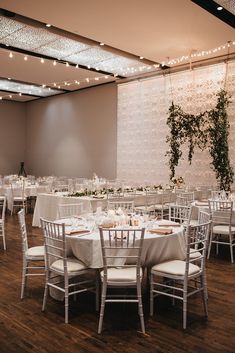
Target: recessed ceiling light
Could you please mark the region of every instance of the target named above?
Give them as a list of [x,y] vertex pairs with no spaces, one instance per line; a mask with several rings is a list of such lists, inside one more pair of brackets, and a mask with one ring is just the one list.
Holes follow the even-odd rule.
[[51,27],[51,24],[47,23],[49,24],[46,24],[46,27],[49,27],[47,28]]
[[223,10],[223,7],[222,6],[218,6],[217,9],[219,11]]

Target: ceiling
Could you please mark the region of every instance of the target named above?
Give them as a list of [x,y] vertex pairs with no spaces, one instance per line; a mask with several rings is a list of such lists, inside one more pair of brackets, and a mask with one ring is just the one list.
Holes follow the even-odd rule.
[[[85,0],[50,1],[42,0],[38,1],[24,0],[0,0],[1,8],[40,22],[29,21],[30,26],[40,26],[41,36],[35,37],[34,55],[29,55],[32,50],[29,41],[25,40],[23,51],[19,52],[14,50],[19,44],[14,37],[8,37],[2,34],[6,25],[0,22],[0,36],[2,45],[0,51],[0,97],[21,101],[26,101],[49,95],[62,93],[114,81],[120,81],[124,77],[140,77],[154,71],[158,72],[167,67],[176,66],[189,61],[193,62],[201,59],[235,52],[235,31],[233,27],[210,13],[194,2],[189,0]],[[79,51],[76,55],[64,55],[63,60],[59,60],[53,65],[55,58],[60,59],[51,48],[49,54],[44,45],[43,50],[40,42],[45,34],[59,36],[63,35],[71,41],[66,45],[70,50],[72,41],[82,42],[97,61],[93,66],[84,61],[84,52]],[[231,16],[234,5],[234,0],[227,1],[230,7],[225,8],[219,13],[228,12]],[[29,83],[29,87],[23,91],[22,83]],[[17,38],[23,42],[21,33]],[[46,28],[45,24],[51,24],[50,28]],[[226,0],[221,1],[225,7]],[[213,1],[207,0],[214,6]],[[76,66],[80,61],[82,65]],[[105,43],[101,48],[100,43]],[[189,60],[188,55],[193,55]]]

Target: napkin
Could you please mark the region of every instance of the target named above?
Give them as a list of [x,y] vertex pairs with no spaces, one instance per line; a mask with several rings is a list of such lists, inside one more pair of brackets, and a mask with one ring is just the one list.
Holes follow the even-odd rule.
[[86,229],[72,229],[74,230],[69,230],[65,232],[67,236],[68,235],[78,235],[90,233],[90,231]]
[[158,224],[158,227],[181,227],[181,224],[176,224],[172,223],[174,224]]
[[151,229],[149,232],[153,234],[167,235],[172,234],[172,229],[162,228],[160,229]]
[[106,229],[113,228],[115,227],[115,224],[113,223],[104,223],[98,226],[102,228],[108,228]]

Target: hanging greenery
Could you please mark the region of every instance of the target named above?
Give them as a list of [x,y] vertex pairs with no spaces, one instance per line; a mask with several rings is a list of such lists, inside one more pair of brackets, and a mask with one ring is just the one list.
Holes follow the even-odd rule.
[[226,110],[230,102],[228,94],[225,90],[220,90],[217,95],[217,106],[213,109],[196,115],[184,113],[180,106],[172,104],[169,109],[169,115],[167,120],[167,124],[170,129],[170,135],[167,136],[166,140],[170,146],[170,150],[166,153],[169,157],[170,175],[171,180],[175,175],[175,169],[182,155],[181,145],[188,144],[188,160],[191,165],[191,163],[195,147],[197,147],[203,151],[207,146],[212,159],[211,163],[217,179],[220,189],[229,190],[233,181],[234,172],[230,164],[229,157],[228,137],[229,133],[229,124]]

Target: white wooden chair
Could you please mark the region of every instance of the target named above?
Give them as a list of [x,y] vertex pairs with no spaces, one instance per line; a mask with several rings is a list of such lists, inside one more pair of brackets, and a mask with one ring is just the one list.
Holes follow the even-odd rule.
[[69,303],[69,296],[88,291],[92,291],[96,288],[96,308],[98,308],[98,286],[97,275],[95,279],[95,284],[93,279],[81,278],[84,275],[94,273],[94,269],[90,269],[83,263],[76,258],[67,256],[67,250],[65,230],[65,224],[59,224],[41,219],[41,226],[43,231],[45,243],[46,274],[46,278],[42,311],[45,311],[49,287],[54,288],[63,293],[65,298],[65,323],[68,323]]
[[21,237],[22,243],[23,265],[22,274],[21,295],[21,299],[23,299],[28,277],[31,276],[45,276],[45,262],[44,258],[45,254],[45,250],[44,246],[38,246],[28,247],[27,231],[26,227],[25,218],[25,213],[24,208],[18,212],[18,216],[20,227]]
[[224,201],[229,200],[230,195],[231,195],[229,191],[221,190],[216,190],[211,192],[211,199],[214,200],[219,200]]
[[2,196],[0,196],[0,237],[2,237],[3,241],[3,249],[6,250],[5,230],[5,220],[6,202],[6,197]]
[[169,208],[173,200],[173,195],[171,191],[166,191],[168,192],[159,193],[157,198],[157,202],[155,205],[155,213],[160,216],[161,219],[165,218],[168,219],[169,217]]
[[183,205],[173,204],[169,206],[169,220],[179,223],[185,226],[186,228],[190,223],[190,225],[194,225],[193,219],[192,221],[191,219],[192,209],[190,206],[186,205]]
[[[99,228],[102,252],[103,262],[104,267],[100,274],[102,286],[101,303],[100,316],[99,320],[98,333],[101,333],[102,329],[105,306],[106,302],[113,303],[121,302],[128,303],[138,303],[138,309],[142,332],[145,333],[144,317],[143,312],[141,288],[141,284],[143,276],[143,272],[141,266],[141,255],[145,230],[146,229],[105,229]],[[113,288],[132,288],[136,288],[137,294],[133,295],[125,294],[124,298],[121,294],[114,295],[107,293],[108,289]]]
[[77,203],[75,204],[59,204],[58,207],[58,215],[59,219],[63,218],[67,218],[76,216],[80,216],[83,212],[83,203]]
[[25,195],[25,185],[24,181],[23,181],[21,186],[17,187],[13,187],[12,183],[11,186],[11,195],[12,199],[11,216],[14,212],[14,209],[17,208],[19,209],[23,208],[27,214],[27,198]]
[[219,249],[219,245],[226,245],[230,247],[231,262],[234,263],[233,252],[233,248],[235,245],[235,226],[232,225],[233,201],[213,200],[209,200],[209,208],[210,210],[212,223],[209,243],[208,254],[207,258],[209,259],[211,250],[212,244],[216,244],[216,253],[218,256]]
[[156,206],[157,202],[158,194],[157,192],[150,192],[146,191],[144,203],[144,205],[135,206],[135,210],[144,214],[153,214],[155,215],[156,210]]
[[[159,295],[164,295],[173,298],[173,300],[177,299],[183,301],[183,328],[186,329],[187,323],[187,311],[188,297],[199,292],[203,292],[203,300],[205,315],[208,316],[207,305],[207,292],[205,276],[205,268],[206,248],[209,231],[210,222],[192,227],[190,225],[187,229],[186,238],[187,243],[186,250],[186,260],[173,260],[158,264],[152,267],[150,275],[150,314],[152,317],[154,310],[154,298]],[[201,256],[194,259],[190,255],[193,248],[201,254]],[[163,279],[162,281],[158,281],[158,277]]]
[[129,201],[122,199],[121,200],[117,199],[119,200],[108,201],[107,204],[107,210],[116,210],[121,209],[123,212],[132,213],[134,209],[134,201],[132,200],[127,200]]

